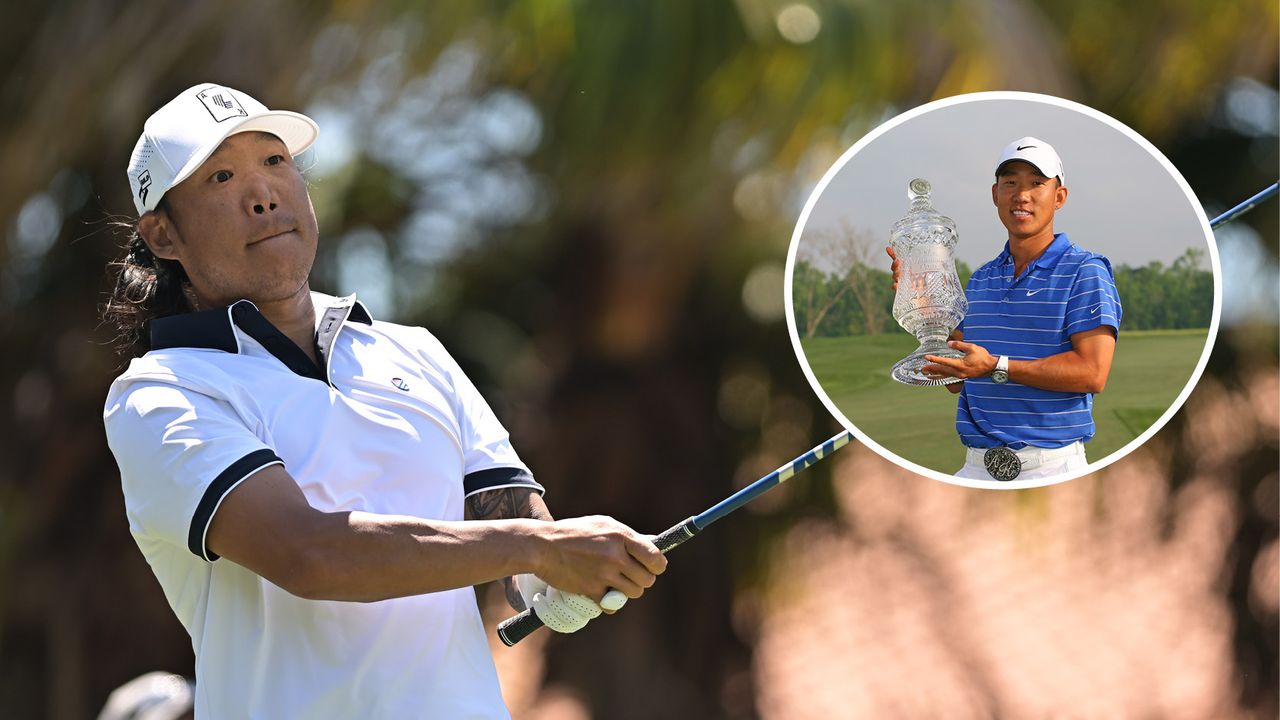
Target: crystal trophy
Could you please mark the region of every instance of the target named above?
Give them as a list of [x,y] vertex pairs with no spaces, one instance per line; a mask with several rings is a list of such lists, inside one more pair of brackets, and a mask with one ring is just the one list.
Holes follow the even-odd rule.
[[909,182],[908,193],[912,208],[892,226],[891,243],[899,263],[900,275],[892,311],[895,320],[918,339],[921,347],[893,365],[891,373],[894,379],[905,384],[921,386],[933,386],[960,382],[959,378],[931,376],[922,373],[922,366],[929,364],[924,355],[961,359],[964,354],[947,346],[949,334],[965,316],[968,305],[955,268],[954,249],[959,238],[954,221],[936,212],[930,201],[931,184],[926,180],[918,178]]

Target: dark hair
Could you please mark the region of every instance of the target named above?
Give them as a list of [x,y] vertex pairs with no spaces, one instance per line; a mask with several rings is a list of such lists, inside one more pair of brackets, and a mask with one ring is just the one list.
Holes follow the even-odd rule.
[[[194,310],[187,296],[188,276],[179,262],[155,257],[138,231],[136,223],[121,222],[117,224],[129,235],[123,247],[123,257],[108,264],[115,274],[114,288],[103,309],[103,320],[118,331],[114,343],[120,354],[149,350],[150,346],[150,322],[155,319],[188,312]],[[167,209],[166,199],[162,197],[158,209]]]

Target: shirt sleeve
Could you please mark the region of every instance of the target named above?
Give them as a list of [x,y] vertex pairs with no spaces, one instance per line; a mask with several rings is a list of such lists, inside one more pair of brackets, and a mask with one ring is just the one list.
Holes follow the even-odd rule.
[[1065,320],[1065,333],[1068,337],[1073,334],[1093,329],[1103,325],[1111,327],[1118,335],[1122,314],[1121,304],[1114,280],[1114,275],[1109,261],[1105,257],[1094,255],[1080,264],[1068,299]]
[[457,416],[464,456],[464,494],[469,496],[478,492],[509,487],[528,487],[542,494],[546,491],[534,478],[528,467],[521,461],[512,444],[508,432],[498,419],[480,392],[434,336],[424,330],[432,349],[431,355],[436,357],[450,377],[455,392],[454,405]]
[[137,382],[111,392],[103,413],[108,443],[119,465],[128,516],[133,533],[187,548],[197,556],[212,562],[219,557],[205,545],[209,523],[225,496],[243,480],[266,466],[283,463],[273,450],[251,432],[229,403],[191,390],[159,382]]

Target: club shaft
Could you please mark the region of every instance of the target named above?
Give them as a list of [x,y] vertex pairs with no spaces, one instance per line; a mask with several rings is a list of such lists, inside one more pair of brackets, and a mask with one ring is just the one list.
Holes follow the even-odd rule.
[[[852,435],[846,431],[832,438],[766,476],[756,481],[700,514],[689,518],[668,529],[653,539],[654,544],[664,554],[690,539],[705,527],[738,509],[760,495],[822,459],[850,442]],[[498,624],[497,633],[504,644],[509,648],[544,625],[531,608]]]
[[852,438],[852,434],[846,431],[835,436],[766,476],[761,478],[693,518],[694,523],[700,530],[740,508],[760,495],[787,480],[804,469],[814,464],[829,454],[847,444]]
[[1280,190],[1280,182],[1277,182],[1214,219],[1210,222],[1211,228],[1216,228],[1234,220],[1251,210],[1258,205],[1276,195]]

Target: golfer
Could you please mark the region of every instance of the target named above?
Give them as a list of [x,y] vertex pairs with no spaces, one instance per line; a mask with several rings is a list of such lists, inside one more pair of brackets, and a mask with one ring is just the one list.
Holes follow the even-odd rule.
[[[1042,479],[1083,469],[1087,464],[1084,444],[1094,436],[1093,395],[1103,391],[1111,368],[1122,311],[1110,263],[1105,256],[1084,250],[1054,228],[1054,215],[1069,198],[1062,163],[1052,145],[1031,136],[1011,142],[998,157],[991,193],[998,217],[1009,234],[1002,252],[973,273],[965,289],[970,310],[947,344],[965,354],[958,359],[929,356],[924,372],[965,381],[945,386],[959,396],[955,427],[968,454],[956,477],[984,480]],[[898,263],[895,257],[893,267],[896,288]]]
[[534,479],[483,398],[434,336],[425,330],[377,321],[357,299],[312,293],[308,280],[317,249],[317,223],[305,179],[293,161],[319,134],[314,121],[294,112],[272,111],[238,90],[208,83],[188,89],[149,117],[129,163],[128,176],[139,217],[106,312],[127,344],[147,347],[112,384],[103,410],[108,441],[119,465],[131,532],[193,642],[196,718],[507,718],[472,585],[513,576],[507,594],[516,610],[529,605],[552,630],[572,633],[602,612],[598,603],[610,587],[637,598],[665,568],[665,559],[648,538],[605,516],[553,521]]

